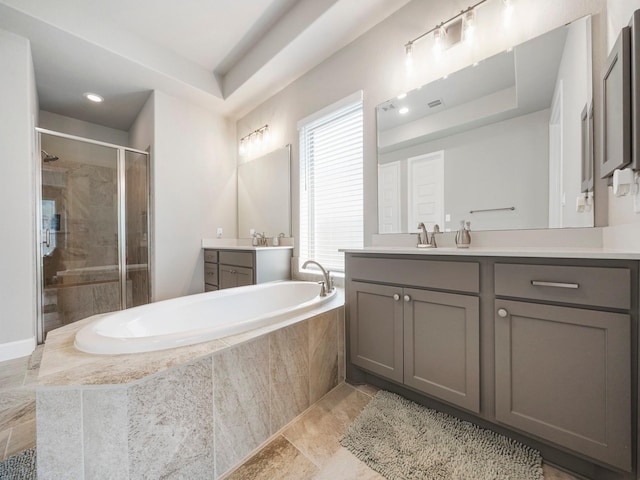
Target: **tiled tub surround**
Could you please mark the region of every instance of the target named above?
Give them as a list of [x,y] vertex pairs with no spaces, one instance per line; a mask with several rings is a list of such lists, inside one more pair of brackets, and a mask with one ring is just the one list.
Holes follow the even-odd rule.
[[344,379],[344,298],[341,291],[337,298],[316,311],[282,324],[191,346],[148,353],[105,356],[85,354],[72,347],[75,333],[88,322],[82,321],[51,332],[46,343],[36,396],[38,473],[40,479],[127,478],[218,478],[234,467]]

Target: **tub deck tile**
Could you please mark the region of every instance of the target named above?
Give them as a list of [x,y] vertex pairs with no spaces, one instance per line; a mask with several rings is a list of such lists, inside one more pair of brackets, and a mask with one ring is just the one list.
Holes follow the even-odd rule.
[[232,467],[269,438],[270,434],[269,415],[269,339],[265,337],[224,351],[214,356],[214,422],[216,474],[221,475]]
[[213,371],[212,360],[210,357],[191,364],[176,368],[133,385],[128,391],[128,403],[129,421],[128,430],[129,470],[130,478],[168,478],[169,472],[179,472],[181,476],[187,472],[208,472],[209,477],[203,476],[193,476],[189,478],[210,478],[214,469],[213,452]]
[[270,341],[271,421],[271,434],[275,433],[290,421],[309,407],[309,322],[305,321],[272,333],[269,337]]
[[310,372],[309,376],[310,382],[310,404],[315,403],[338,384],[338,350],[337,327],[337,310],[323,314],[309,320],[309,364]]

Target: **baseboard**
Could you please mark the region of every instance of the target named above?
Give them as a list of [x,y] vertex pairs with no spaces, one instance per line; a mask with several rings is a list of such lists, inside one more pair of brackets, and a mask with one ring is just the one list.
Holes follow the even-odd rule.
[[36,346],[36,341],[35,336],[27,339],[0,344],[0,362],[31,355]]

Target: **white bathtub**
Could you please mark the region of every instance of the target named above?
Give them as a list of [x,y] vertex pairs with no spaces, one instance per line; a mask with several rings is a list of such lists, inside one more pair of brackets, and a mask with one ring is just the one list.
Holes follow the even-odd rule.
[[319,296],[320,286],[312,282],[288,281],[261,284],[222,290],[171,299],[112,313],[96,315],[95,320],[76,333],[75,347],[84,352],[98,354],[115,354],[145,352],[190,345],[239,333],[285,321],[317,307],[333,298],[337,290],[324,297]]

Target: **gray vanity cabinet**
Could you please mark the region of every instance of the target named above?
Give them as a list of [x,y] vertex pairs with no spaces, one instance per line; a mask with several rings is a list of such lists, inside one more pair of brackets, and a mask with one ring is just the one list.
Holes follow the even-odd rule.
[[351,321],[350,325],[351,357],[352,363],[379,375],[397,382],[403,382],[403,305],[401,301],[402,288],[386,285],[381,285],[358,282],[352,282],[350,285],[348,302]]
[[631,308],[631,273],[629,269],[585,266],[568,266],[495,263],[495,365],[496,419],[500,422],[627,471],[631,471],[631,344],[631,316],[625,312]]
[[291,248],[270,248],[243,250],[237,249],[205,249],[204,253],[205,283],[205,291],[209,291],[261,283],[272,281],[290,279],[290,272]]
[[624,314],[496,299],[495,336],[496,376],[496,420],[627,471],[631,470],[631,427],[630,316]]
[[[470,262],[452,263],[374,258],[348,258],[348,306],[350,341],[350,358],[352,363],[371,372],[452,404],[477,413],[480,409],[479,360],[479,300],[477,296],[428,290],[424,287],[449,288],[455,285],[472,292],[478,289],[478,265]],[[390,282],[386,284],[370,282],[374,278]]]
[[479,299],[473,296],[411,289],[404,289],[404,384],[432,396],[477,413],[480,411],[479,332]]

